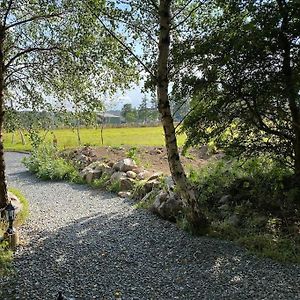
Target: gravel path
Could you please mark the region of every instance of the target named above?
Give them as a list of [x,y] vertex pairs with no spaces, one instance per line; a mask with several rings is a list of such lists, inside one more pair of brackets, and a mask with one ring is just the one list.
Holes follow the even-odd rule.
[[203,237],[195,238],[178,229],[175,225],[161,220],[145,211],[137,210],[127,201],[108,193],[62,182],[43,182],[28,173],[20,162],[23,154],[7,153],[6,158],[9,185],[20,189],[30,202],[31,212],[30,218],[21,230],[21,235],[28,241],[17,251],[14,263],[16,271],[12,277],[0,279],[0,299],[56,299],[57,292],[61,290],[71,299],[242,299],[300,299],[300,265],[283,265],[267,259],[259,259],[247,254],[244,250],[228,242]]

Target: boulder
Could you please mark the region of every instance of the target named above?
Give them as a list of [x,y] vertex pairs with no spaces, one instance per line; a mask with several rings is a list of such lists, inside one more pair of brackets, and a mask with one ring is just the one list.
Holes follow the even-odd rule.
[[150,181],[158,178],[162,176],[164,174],[161,172],[156,172],[152,174],[148,179],[148,181]]
[[166,186],[168,192],[173,192],[175,188],[175,184],[173,180],[172,176],[166,176],[164,179]]
[[126,178],[126,173],[124,172],[117,172],[113,173],[110,179],[111,183],[113,181],[120,181],[121,178]]
[[151,207],[151,211],[156,214],[160,216],[164,219],[172,221],[176,221],[176,218],[180,213],[183,209],[183,203],[181,199],[174,193],[169,193],[162,191],[156,196],[156,197],[152,206]]
[[130,198],[131,196],[131,192],[127,191],[120,191],[119,193],[118,191],[118,196],[122,198]]
[[126,158],[119,161],[113,165],[113,169],[117,171],[125,172],[130,171],[137,167],[136,163],[130,158]]
[[137,174],[137,179],[140,180],[148,179],[151,175],[151,173],[149,171],[145,170]]
[[129,178],[120,178],[119,183],[120,181],[120,189],[121,191],[125,191],[132,190],[135,184],[135,181],[133,179]]
[[[100,178],[103,173],[110,174],[112,173],[112,168],[111,168],[106,164],[100,161],[96,161],[90,164],[81,171],[80,175],[85,179],[88,181],[89,180],[97,178]],[[92,174],[96,175],[93,177],[95,178],[91,178]],[[86,178],[89,177],[89,179]]]
[[137,175],[135,172],[131,171],[127,171],[126,173],[127,177],[134,179],[138,176]]
[[85,178],[86,182],[90,184],[94,179],[99,179],[101,177],[102,173],[102,171],[100,170],[90,170],[90,171],[86,173]]
[[144,186],[145,188],[146,193],[148,193],[154,189],[159,188],[160,186],[160,182],[156,179],[152,179],[154,180],[148,180],[145,184]]

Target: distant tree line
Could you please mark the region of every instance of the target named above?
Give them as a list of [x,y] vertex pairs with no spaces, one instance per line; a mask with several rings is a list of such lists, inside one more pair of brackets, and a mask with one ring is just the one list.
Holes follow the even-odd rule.
[[121,114],[124,119],[126,123],[141,123],[146,124],[144,123],[158,122],[160,121],[159,117],[159,113],[157,107],[157,103],[156,98],[151,98],[150,102],[146,96],[145,95],[142,99],[141,103],[138,108],[133,107],[131,103],[124,104],[124,105],[121,111]]

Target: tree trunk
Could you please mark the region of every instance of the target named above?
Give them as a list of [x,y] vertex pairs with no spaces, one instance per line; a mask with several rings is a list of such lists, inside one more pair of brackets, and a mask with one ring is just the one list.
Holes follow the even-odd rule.
[[13,130],[12,135],[11,142],[13,146],[15,142],[15,130],[14,132]]
[[22,143],[22,145],[26,145],[26,141],[23,133],[21,129],[19,131]]
[[104,120],[101,124],[101,128],[100,132],[101,138],[101,143],[103,147],[104,141],[103,133],[104,127]]
[[4,66],[4,57],[3,48],[5,36],[5,28],[1,25],[0,32],[0,209],[5,207],[6,206],[8,202],[7,187],[5,173],[4,151],[3,144],[3,132],[4,110],[4,71],[5,73]]
[[170,41],[170,25],[171,17],[170,8],[172,0],[160,0],[159,11],[160,28],[159,35],[159,51],[157,77],[157,86],[158,108],[161,115],[162,122],[165,136],[165,140],[168,156],[169,167],[174,181],[179,190],[181,196],[187,209],[187,218],[193,231],[203,231],[209,226],[208,221],[204,214],[199,209],[195,195],[188,182],[187,178],[180,160],[178,149],[177,142],[173,120],[171,112],[168,94],[169,80],[168,75],[168,65]]

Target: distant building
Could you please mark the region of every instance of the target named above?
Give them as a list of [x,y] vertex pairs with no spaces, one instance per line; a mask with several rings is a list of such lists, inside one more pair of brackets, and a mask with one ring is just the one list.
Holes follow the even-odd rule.
[[99,123],[110,124],[119,124],[124,123],[124,118],[119,115],[114,114],[107,112],[105,112],[98,115],[98,121]]

